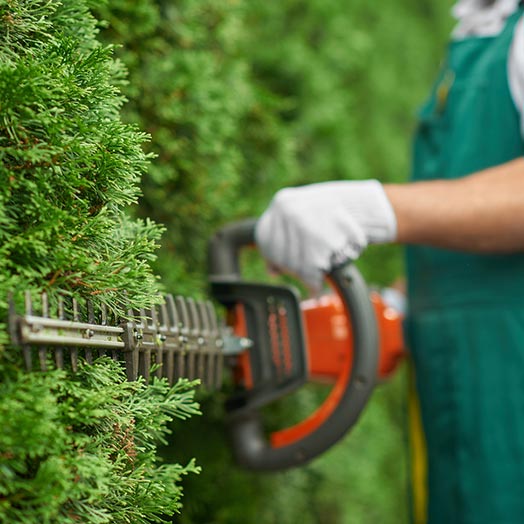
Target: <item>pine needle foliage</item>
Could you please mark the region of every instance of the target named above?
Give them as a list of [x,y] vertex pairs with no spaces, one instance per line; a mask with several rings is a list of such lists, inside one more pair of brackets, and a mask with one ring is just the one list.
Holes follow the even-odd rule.
[[127,288],[130,302],[139,305],[152,301],[157,284],[149,266],[161,229],[148,221],[132,221],[125,216],[124,208],[137,201],[139,191],[138,183],[149,162],[141,147],[148,137],[134,126],[121,121],[120,110],[124,101],[119,85],[123,84],[124,68],[112,58],[113,49],[96,41],[97,27],[85,1],[30,1],[0,0],[0,297],[6,297],[6,291],[26,288],[60,290],[86,296],[95,295],[114,309],[118,308],[117,295]]
[[128,382],[119,364],[107,358],[91,366],[85,365],[73,376],[62,370],[51,371],[44,374],[30,374],[1,368],[3,379],[0,385],[0,492],[0,522],[33,524],[112,523],[143,524],[162,521],[180,508],[181,491],[176,483],[187,473],[199,471],[191,461],[185,468],[177,464],[161,465],[156,454],[156,446],[167,439],[166,424],[175,418],[184,419],[199,412],[193,398],[195,385],[185,380],[170,388],[165,381],[155,380],[149,386],[142,381]]
[[[0,0],[0,321],[6,319],[8,291],[18,302],[23,291],[69,294],[95,299],[108,305],[116,313],[123,313],[122,292],[127,291],[126,306],[145,307],[157,300],[158,284],[150,266],[161,229],[151,221],[128,219],[126,212],[139,196],[139,180],[150,162],[142,147],[148,137],[134,125],[121,122],[125,69],[113,56],[113,48],[97,42],[97,23],[89,11],[94,3],[82,0]],[[23,369],[19,350],[8,346],[3,323],[0,333],[0,413],[0,522],[8,524],[100,524],[105,523],[140,524],[164,521],[180,508],[180,478],[187,473],[199,471],[191,460],[187,466],[161,464],[156,446],[167,441],[169,421],[197,413],[191,384],[182,382],[172,388],[162,381],[127,383],[120,364],[104,358],[91,366],[83,364],[77,374],[64,370],[26,373]]]

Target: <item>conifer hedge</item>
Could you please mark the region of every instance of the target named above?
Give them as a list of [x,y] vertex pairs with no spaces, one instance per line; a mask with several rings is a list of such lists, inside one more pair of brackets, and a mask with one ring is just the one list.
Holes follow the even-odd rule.
[[[414,124],[416,107],[421,102],[437,69],[450,23],[448,12],[451,2],[402,0],[378,3],[361,0],[111,0],[99,15],[110,22],[102,37],[121,46],[116,52],[129,68],[130,81],[125,91],[131,102],[125,108],[127,121],[136,122],[153,136],[146,149],[158,155],[146,177],[140,213],[167,225],[156,267],[171,291],[188,293],[205,292],[205,243],[214,229],[230,219],[260,213],[279,187],[336,178],[349,179],[374,177],[386,181],[405,181],[409,170],[409,137]],[[220,398],[203,405],[205,416],[183,425],[174,448],[165,451],[173,459],[196,455],[204,468],[200,476],[185,479],[187,498],[178,522],[186,524],[302,523],[395,524],[406,520],[406,457],[403,429],[403,377],[378,391],[357,428],[343,443],[305,469],[263,477],[240,472],[232,462],[227,446]],[[402,259],[398,250],[382,247],[369,249],[358,265],[372,283],[387,284],[401,272]],[[306,391],[293,401],[293,411],[306,410],[316,401],[316,393]]]
[[128,383],[119,364],[103,358],[91,366],[82,365],[77,374],[67,370],[26,373],[18,349],[9,346],[6,339],[7,292],[19,303],[23,292],[86,296],[106,304],[116,313],[122,313],[122,290],[128,290],[127,300],[137,308],[157,300],[158,285],[150,266],[161,228],[148,220],[129,219],[125,210],[138,199],[140,178],[149,162],[142,148],[147,135],[120,119],[124,68],[113,57],[113,48],[97,42],[97,23],[89,10],[91,2],[80,0],[0,0],[0,335],[0,522],[9,524],[146,523],[163,521],[180,508],[180,476],[197,469],[191,461],[186,467],[160,464],[156,445],[165,441],[172,418],[186,418],[197,410],[189,383],[181,383],[172,388],[162,381]]

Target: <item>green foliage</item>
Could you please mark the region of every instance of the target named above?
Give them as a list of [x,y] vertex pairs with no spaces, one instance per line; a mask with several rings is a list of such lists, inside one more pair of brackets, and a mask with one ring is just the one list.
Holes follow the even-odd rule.
[[[134,125],[122,123],[120,112],[124,99],[119,87],[124,83],[124,67],[113,59],[113,49],[97,42],[97,23],[89,11],[90,2],[79,0],[0,0],[0,318],[6,319],[8,290],[18,301],[23,290],[95,297],[117,313],[122,311],[122,291],[127,289],[129,306],[144,307],[157,300],[158,285],[150,266],[161,229],[149,220],[132,220],[125,215],[128,206],[139,198],[139,180],[149,162],[141,147],[148,137]],[[0,347],[0,522],[34,524],[99,523],[146,523],[163,521],[180,508],[180,477],[197,469],[191,461],[186,467],[160,464],[155,447],[167,438],[167,423],[174,417],[184,418],[197,411],[187,382],[170,389],[164,382],[127,383],[119,365],[108,359],[82,368],[76,375],[63,371],[24,373],[18,348]],[[4,324],[0,326],[0,341],[7,339]]]
[[124,69],[112,57],[112,48],[96,42],[96,20],[89,14],[86,2],[66,1],[13,2],[2,0],[0,4],[0,192],[0,296],[5,297],[8,290],[51,288],[86,295],[95,294],[113,308],[117,307],[115,291],[127,287],[131,301],[138,305],[150,302],[157,285],[149,266],[160,230],[150,222],[129,221],[123,210],[138,199],[138,183],[149,162],[141,147],[147,136],[132,125],[122,123],[119,113],[124,99],[117,86],[122,83]]
[[2,367],[3,380],[0,384],[0,428],[0,522],[41,523],[63,524],[77,522],[94,523],[148,523],[165,521],[164,516],[179,510],[181,491],[176,484],[184,474],[198,471],[192,461],[185,467],[177,465],[161,465],[156,454],[156,444],[165,443],[168,432],[166,424],[175,417],[184,419],[198,412],[191,383],[181,382],[170,388],[165,381],[156,380],[149,386],[142,381],[128,382],[120,365],[107,358],[91,366],[85,365],[74,375],[61,371],[51,371],[44,374],[27,374]]
[[253,203],[269,197],[279,184],[278,180],[291,180],[296,164],[293,145],[279,119],[279,110],[286,104],[253,80],[251,58],[245,51],[247,43],[246,12],[250,3],[234,0],[184,0],[142,1],[117,0],[106,5],[100,16],[110,22],[104,35],[110,42],[124,45],[117,53],[131,71],[128,93],[130,101],[126,108],[127,118],[149,131],[153,137],[148,148],[158,156],[144,181],[141,213],[168,225],[158,266],[167,286],[191,294],[202,285],[207,238],[217,225],[241,214],[254,213]]

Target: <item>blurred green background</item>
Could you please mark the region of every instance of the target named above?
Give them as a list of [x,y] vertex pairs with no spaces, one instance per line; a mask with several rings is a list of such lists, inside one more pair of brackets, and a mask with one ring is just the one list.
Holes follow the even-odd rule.
[[[377,178],[389,182],[405,181],[409,176],[410,138],[416,119],[416,107],[421,103],[439,65],[451,25],[450,0],[399,0],[387,2],[316,0],[112,0],[96,11],[106,23],[101,38],[118,46],[115,52],[129,70],[125,119],[152,134],[147,150],[157,155],[144,181],[139,215],[151,217],[167,226],[156,268],[169,292],[203,296],[206,290],[206,243],[213,230],[232,219],[260,214],[277,188],[325,180]],[[220,396],[202,400],[205,415],[175,428],[174,444],[165,450],[166,458],[184,463],[194,455],[204,472],[185,481],[184,511],[175,521],[184,524],[297,524],[394,524],[408,521],[407,450],[405,431],[405,371],[377,390],[359,425],[342,443],[305,468],[280,474],[252,475],[234,466],[227,445]],[[396,247],[370,248],[358,265],[370,282],[385,286],[402,274],[402,254]],[[308,411],[318,398],[316,390],[305,389],[294,400],[294,410]],[[275,410],[277,417],[286,418],[286,406]]]

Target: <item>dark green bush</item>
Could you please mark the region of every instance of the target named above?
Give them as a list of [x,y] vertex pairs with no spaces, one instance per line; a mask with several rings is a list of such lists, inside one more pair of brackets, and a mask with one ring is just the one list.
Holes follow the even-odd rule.
[[147,136],[134,125],[121,122],[120,112],[124,99],[120,90],[125,74],[121,64],[113,59],[113,49],[97,42],[97,24],[89,10],[89,2],[78,0],[0,0],[0,313],[0,419],[0,522],[36,524],[160,522],[178,510],[181,491],[178,482],[183,474],[196,469],[191,462],[187,467],[161,465],[156,452],[157,443],[165,441],[168,421],[197,411],[186,383],[172,389],[164,383],[127,383],[119,364],[104,359],[77,372],[59,371],[25,373],[18,348],[7,346],[5,323],[8,291],[19,301],[23,290],[90,297],[105,303],[116,312],[122,312],[122,291],[127,290],[129,303],[141,308],[157,300],[158,285],[150,266],[161,229],[148,220],[129,219],[124,212],[139,196],[139,180],[149,164],[142,147]]
[[132,125],[123,123],[119,114],[123,101],[118,85],[122,83],[124,69],[112,59],[112,48],[97,43],[95,23],[84,2],[1,2],[0,81],[0,179],[0,234],[2,238],[0,269],[2,280],[0,296],[5,298],[7,290],[27,287],[61,289],[85,295],[96,293],[99,299],[115,307],[114,294],[124,287],[128,289],[130,299],[138,304],[151,300],[157,286],[149,265],[161,229],[149,222],[130,221],[123,212],[139,195],[139,180],[149,163],[141,147],[147,136]]
[[192,461],[188,466],[160,465],[156,453],[157,443],[166,441],[166,425],[175,417],[185,418],[197,412],[190,384],[182,382],[171,389],[164,381],[155,381],[149,386],[142,381],[128,382],[119,364],[109,359],[100,361],[91,366],[85,365],[73,376],[61,370],[38,374],[21,373],[2,366],[0,421],[0,522],[16,523],[133,523],[165,522],[164,517],[179,510],[181,491],[177,483],[184,474],[197,471]]

